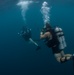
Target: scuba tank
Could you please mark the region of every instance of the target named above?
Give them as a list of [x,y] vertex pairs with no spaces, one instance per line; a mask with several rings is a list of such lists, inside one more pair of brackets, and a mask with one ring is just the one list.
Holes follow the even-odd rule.
[[66,43],[63,31],[62,32],[62,28],[56,27],[55,30],[57,37],[58,40],[60,44],[59,45],[59,49],[63,49],[67,46]]

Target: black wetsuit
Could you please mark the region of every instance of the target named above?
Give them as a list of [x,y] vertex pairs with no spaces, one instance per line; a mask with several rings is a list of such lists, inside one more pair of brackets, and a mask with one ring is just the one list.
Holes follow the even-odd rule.
[[54,29],[49,29],[51,30],[47,30],[44,32],[50,32],[52,36],[52,37],[51,41],[50,38],[46,38],[45,42],[48,47],[52,49],[53,54],[58,53],[62,52],[61,51],[59,48],[59,44],[60,44],[58,40],[55,32]]
[[22,37],[26,40],[24,41],[29,41],[29,40],[31,37],[31,29],[28,29],[28,28],[22,32]]

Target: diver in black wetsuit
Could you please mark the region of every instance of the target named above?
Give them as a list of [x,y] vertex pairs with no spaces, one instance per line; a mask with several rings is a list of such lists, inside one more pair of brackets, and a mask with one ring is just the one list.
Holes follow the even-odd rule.
[[[53,29],[50,25],[49,23],[46,23],[40,34],[40,39],[45,39],[45,44],[50,48],[51,48],[55,57],[58,62],[62,63],[66,62],[66,61],[71,59],[73,56],[72,54],[65,54],[64,51],[63,51],[66,46],[65,41],[66,40],[62,40],[65,38],[63,36],[64,36],[63,31],[62,32],[59,28],[58,30],[56,26],[56,29]],[[64,41],[64,43],[61,42]],[[63,37],[63,39],[61,38],[62,37]],[[58,31],[55,31],[56,30]]]
[[37,45],[37,49],[35,50],[39,50],[40,48],[40,47],[32,38],[32,36],[31,29],[30,29],[25,26],[21,29],[23,30],[19,33],[25,40],[25,41],[29,42],[28,41],[32,42],[36,47]]

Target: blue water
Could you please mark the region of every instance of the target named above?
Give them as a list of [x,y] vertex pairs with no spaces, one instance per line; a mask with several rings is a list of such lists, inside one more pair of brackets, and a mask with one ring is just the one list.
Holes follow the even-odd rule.
[[[11,3],[6,2],[2,5],[0,7],[0,75],[56,75],[73,75],[74,70],[73,69],[73,65],[72,60],[69,61],[63,64],[58,63],[55,59],[52,53],[51,49],[47,48],[48,47],[44,45],[42,41],[36,42],[42,47],[41,50],[37,51],[35,49],[37,48],[33,44],[25,42],[25,40],[21,37],[18,34],[18,33],[24,24],[25,25],[24,21],[21,14],[21,10],[16,5],[16,3],[19,1],[13,2],[14,1],[10,2]],[[73,36],[74,30],[74,2],[73,0],[57,1],[59,0],[54,1],[50,0],[45,0],[48,1],[49,5],[52,6],[50,20],[51,25],[53,26],[57,25],[63,28],[63,32],[64,31],[67,43],[67,48],[65,49],[65,53],[74,53],[74,34]],[[43,23],[42,14],[40,12],[41,5],[43,1],[44,0],[40,0],[42,1],[38,4],[32,4],[26,14],[26,23],[28,27],[32,29],[32,34],[33,38],[39,38],[39,33],[42,27],[43,27]],[[1,1],[2,3],[4,2],[2,1]]]

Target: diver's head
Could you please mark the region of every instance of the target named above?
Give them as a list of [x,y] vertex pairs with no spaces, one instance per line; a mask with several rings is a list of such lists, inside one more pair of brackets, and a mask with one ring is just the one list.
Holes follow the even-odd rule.
[[44,26],[44,28],[48,28],[51,29],[52,28],[50,24],[47,22]]

